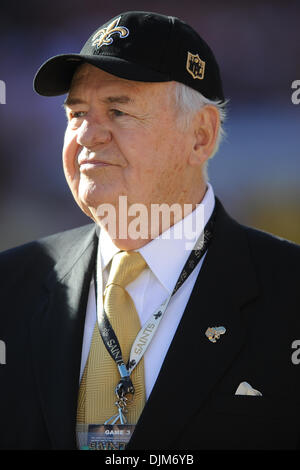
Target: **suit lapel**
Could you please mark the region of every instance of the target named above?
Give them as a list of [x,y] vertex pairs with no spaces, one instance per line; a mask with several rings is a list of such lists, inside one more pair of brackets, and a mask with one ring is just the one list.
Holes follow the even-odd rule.
[[[195,413],[205,404],[205,400],[239,353],[243,345],[245,332],[240,310],[241,306],[257,295],[257,284],[249,252],[245,231],[227,215],[218,199],[217,202],[217,216],[213,239],[181,321],[167,354],[156,383],[148,400],[127,449],[148,449],[171,448],[177,436]],[[227,332],[215,343],[210,342],[205,335],[207,327],[224,326]]]
[[97,237],[94,226],[83,232],[79,230],[77,238],[73,236],[71,240],[57,240],[59,259],[46,283],[44,302],[33,319],[31,327],[32,331],[33,356],[40,397],[45,420],[53,447],[59,449],[76,448],[75,431],[77,401],[83,332],[87,301],[91,279],[94,267],[97,244]]

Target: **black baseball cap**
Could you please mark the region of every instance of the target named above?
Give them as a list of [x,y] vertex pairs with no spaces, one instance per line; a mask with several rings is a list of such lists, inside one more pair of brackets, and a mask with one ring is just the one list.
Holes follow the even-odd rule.
[[148,82],[160,82],[175,81],[180,82],[200,92],[208,99],[224,101],[223,89],[218,65],[212,50],[193,28],[178,18],[150,12],[136,11],[128,11],[120,14],[111,19],[97,29],[89,38],[79,53],[56,55],[45,62],[38,71],[34,79],[34,89],[38,94],[46,96],[55,96],[67,93],[70,87],[73,75],[79,65],[83,63],[89,63],[113,75],[130,80]]

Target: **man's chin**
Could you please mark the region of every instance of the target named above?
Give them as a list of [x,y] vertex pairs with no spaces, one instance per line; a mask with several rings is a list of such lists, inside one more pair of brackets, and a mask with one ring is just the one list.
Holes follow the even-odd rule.
[[83,195],[79,195],[76,199],[77,203],[83,212],[89,217],[97,223],[99,223],[99,211],[101,214],[101,209],[105,211],[109,208],[113,210],[113,205],[107,202],[105,202],[99,197],[94,194],[86,193]]
[[98,188],[96,183],[90,181],[88,185],[84,184],[79,184],[78,191],[78,197],[84,207],[88,207],[97,208],[100,203],[102,198],[101,197],[99,188]]
[[80,200],[76,199],[77,204],[84,214],[86,215],[94,221],[97,222],[93,214],[93,212],[92,208],[90,208],[84,203]]

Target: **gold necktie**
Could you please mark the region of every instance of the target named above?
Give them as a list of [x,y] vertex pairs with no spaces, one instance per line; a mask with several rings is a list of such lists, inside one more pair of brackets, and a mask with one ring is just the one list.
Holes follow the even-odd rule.
[[[117,413],[115,388],[121,378],[116,364],[107,351],[99,332],[98,324],[96,322],[93,334],[89,355],[81,382],[79,391],[77,417],[77,423],[103,424],[109,418]],[[131,347],[141,327],[138,315],[135,308],[133,300],[125,289],[126,285],[134,281],[146,266],[146,262],[138,252],[119,252],[114,256],[107,284],[104,293],[104,309],[118,339],[122,352],[123,361],[126,365],[129,358]],[[128,424],[136,424],[145,404],[144,365],[142,359],[132,373],[131,378],[135,391],[133,402],[128,405],[128,412],[126,416]]]

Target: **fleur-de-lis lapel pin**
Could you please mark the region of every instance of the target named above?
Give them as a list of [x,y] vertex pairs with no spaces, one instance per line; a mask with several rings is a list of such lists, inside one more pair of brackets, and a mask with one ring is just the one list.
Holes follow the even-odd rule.
[[218,326],[220,327],[210,327],[206,330],[205,334],[209,340],[210,341],[214,343],[219,339],[221,335],[222,335],[226,332],[226,328],[222,326]]

